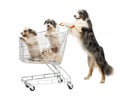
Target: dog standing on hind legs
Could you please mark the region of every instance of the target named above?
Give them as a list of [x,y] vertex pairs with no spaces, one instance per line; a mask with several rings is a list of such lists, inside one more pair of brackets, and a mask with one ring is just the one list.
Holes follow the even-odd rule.
[[77,37],[83,48],[87,53],[88,55],[88,64],[89,70],[88,75],[84,78],[86,79],[90,79],[90,78],[92,75],[93,70],[95,66],[97,66],[100,72],[101,76],[101,78],[100,83],[104,83],[105,81],[105,75],[111,75],[113,71],[113,68],[109,65],[108,64],[105,58],[104,52],[103,48],[99,45],[96,39],[92,28],[92,24],[88,14],[86,10],[78,10],[78,11],[74,17],[76,20],[76,22],[72,24],[69,24],[69,27],[68,25],[66,26],[70,28],[71,32],[71,34]]
[[47,28],[47,32],[45,36],[47,37],[49,41],[51,46],[51,49],[54,53],[58,53],[60,50],[60,42],[58,32],[56,30],[57,23],[54,21],[56,20],[48,19],[46,21],[45,19],[44,26],[45,24]]

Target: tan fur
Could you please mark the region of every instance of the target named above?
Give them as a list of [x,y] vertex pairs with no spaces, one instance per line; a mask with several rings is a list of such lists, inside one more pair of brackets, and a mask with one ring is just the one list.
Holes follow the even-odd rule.
[[56,61],[54,62],[60,63],[62,59],[61,55],[59,54],[61,53],[52,53],[54,52],[50,49],[43,49],[42,53],[43,55],[44,60],[43,58],[43,60],[47,62],[52,61]]

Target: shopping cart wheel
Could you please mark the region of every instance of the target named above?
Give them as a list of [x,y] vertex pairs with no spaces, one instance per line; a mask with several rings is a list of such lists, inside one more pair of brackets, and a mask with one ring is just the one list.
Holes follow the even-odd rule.
[[73,89],[73,84],[71,82],[67,82],[67,85],[69,89]]
[[63,79],[59,76],[57,76],[58,82],[58,83],[62,83],[63,81]]
[[27,84],[25,84],[26,88],[29,88],[29,85]]
[[26,80],[24,83],[27,89],[28,87],[29,89],[29,84]]
[[29,86],[30,91],[34,91],[35,90],[35,86]]

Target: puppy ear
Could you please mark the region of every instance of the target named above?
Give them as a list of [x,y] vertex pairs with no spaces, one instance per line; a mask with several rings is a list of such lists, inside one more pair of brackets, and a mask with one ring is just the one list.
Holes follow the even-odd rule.
[[36,37],[37,35],[36,31],[32,30],[33,29],[28,29],[28,32],[34,34]]
[[44,23],[45,26],[46,22],[46,20]]
[[56,24],[55,20],[52,20],[52,23],[55,28],[56,28],[57,22]]
[[32,31],[32,29],[28,29],[28,32],[31,33]]

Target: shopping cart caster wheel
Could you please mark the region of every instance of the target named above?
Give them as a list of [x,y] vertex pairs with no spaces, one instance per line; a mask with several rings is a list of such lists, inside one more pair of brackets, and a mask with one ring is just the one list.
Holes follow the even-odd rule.
[[25,83],[26,88],[29,88],[29,83],[25,82],[24,85]]
[[29,85],[25,84],[26,88],[29,88]]
[[73,89],[73,84],[70,82],[68,82],[67,85],[69,89]]
[[35,90],[35,86],[31,86],[29,87],[30,91],[34,91]]
[[58,82],[58,83],[62,83],[63,81],[63,79],[59,79]]
[[63,81],[63,79],[59,76],[58,78],[57,76],[58,82],[58,83],[62,83]]

